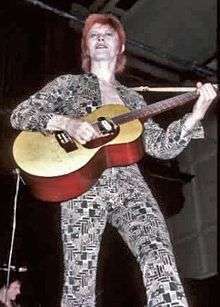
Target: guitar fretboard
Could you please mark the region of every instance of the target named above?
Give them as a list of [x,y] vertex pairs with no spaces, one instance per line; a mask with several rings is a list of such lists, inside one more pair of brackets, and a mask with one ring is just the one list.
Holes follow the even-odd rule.
[[163,112],[174,108],[178,106],[181,106],[193,100],[199,96],[196,92],[190,92],[170,98],[162,100],[156,103],[150,105],[145,108],[143,108],[139,110],[134,110],[130,112],[117,116],[113,118],[112,119],[115,124],[118,125],[137,119],[146,119],[150,117],[152,117]]

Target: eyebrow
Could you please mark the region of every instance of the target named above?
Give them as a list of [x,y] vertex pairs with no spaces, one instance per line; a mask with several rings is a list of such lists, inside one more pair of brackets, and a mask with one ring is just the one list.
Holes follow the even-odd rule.
[[[107,29],[104,31],[109,32],[114,32],[114,30],[112,29]],[[98,29],[97,30],[95,29],[96,30],[91,30],[90,33],[97,33]]]

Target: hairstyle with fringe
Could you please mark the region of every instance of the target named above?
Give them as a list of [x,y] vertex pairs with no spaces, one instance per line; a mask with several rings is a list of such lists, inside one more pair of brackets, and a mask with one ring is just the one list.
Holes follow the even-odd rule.
[[[103,25],[109,25],[113,30],[117,32],[119,39],[119,49],[122,49],[122,46],[125,45],[126,37],[124,29],[120,21],[114,16],[110,14],[91,14],[87,17],[83,30],[81,44],[81,52],[82,64],[82,68],[84,72],[90,72],[91,66],[91,61],[88,50],[87,41],[88,34],[92,26],[97,23]],[[126,59],[124,52],[118,54],[116,65],[116,73],[120,73],[124,70]]]

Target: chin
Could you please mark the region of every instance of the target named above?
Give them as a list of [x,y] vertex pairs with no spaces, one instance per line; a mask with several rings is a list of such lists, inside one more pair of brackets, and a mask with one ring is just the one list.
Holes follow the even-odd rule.
[[101,56],[97,56],[93,59],[98,62],[101,61],[108,61],[109,60],[109,56],[107,55],[103,56],[105,55],[99,55]]

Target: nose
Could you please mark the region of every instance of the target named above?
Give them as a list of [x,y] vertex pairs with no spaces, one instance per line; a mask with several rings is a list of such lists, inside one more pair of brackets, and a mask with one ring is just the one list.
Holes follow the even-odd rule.
[[101,33],[100,35],[99,33],[98,38],[99,43],[100,41],[104,41],[104,37]]

